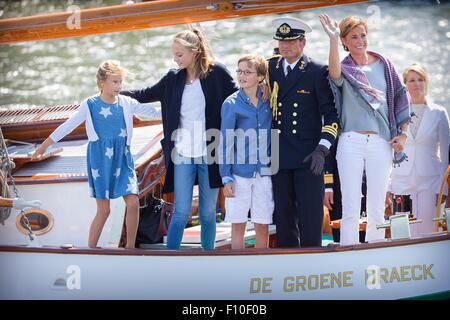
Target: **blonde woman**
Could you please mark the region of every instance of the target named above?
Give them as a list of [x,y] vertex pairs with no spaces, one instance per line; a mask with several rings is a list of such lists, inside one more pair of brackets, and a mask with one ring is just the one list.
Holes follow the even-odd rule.
[[[361,185],[364,171],[367,179],[367,213],[368,219],[366,241],[370,241],[384,238],[384,230],[376,230],[376,225],[383,223],[385,198],[393,162],[398,163],[404,160],[403,148],[406,141],[406,132],[410,118],[409,98],[391,62],[380,54],[368,50],[368,27],[365,21],[358,17],[346,17],[339,24],[325,15],[321,15],[320,20],[330,39],[329,64],[329,76],[339,115],[341,132],[337,149],[337,160],[341,183],[343,214],[341,224],[341,245],[359,244],[359,221],[361,201]],[[341,40],[344,50],[350,52],[341,62],[339,56],[339,40]],[[396,152],[394,160],[392,149]]]
[[163,193],[174,192],[175,198],[174,213],[168,230],[167,249],[179,249],[185,227],[191,212],[193,189],[196,178],[199,184],[199,212],[201,227],[201,245],[204,250],[214,249],[215,245],[216,215],[216,204],[219,189],[222,185],[215,153],[207,155],[207,144],[205,134],[206,130],[213,129],[220,130],[221,118],[221,106],[225,99],[238,89],[229,72],[223,65],[212,60],[208,48],[205,36],[199,29],[183,31],[175,35],[172,45],[173,60],[178,64],[179,69],[172,69],[154,85],[143,89],[123,92],[141,102],[161,101],[164,137],[161,143],[165,157],[166,175]]
[[110,200],[123,196],[127,209],[126,219],[127,233],[127,248],[134,248],[139,218],[139,205],[137,179],[134,167],[134,162],[130,150],[133,128],[133,114],[148,116],[154,118],[160,118],[160,113],[153,107],[147,107],[126,96],[119,95],[126,72],[117,61],[105,61],[99,65],[96,77],[99,93],[82,101],[76,113],[59,127],[41,144],[32,157],[37,159],[43,155],[49,146],[62,139],[82,123],[86,121],[86,130],[89,142],[87,149],[87,171],[89,184],[92,197],[96,199],[97,213],[91,224],[88,243],[89,247],[96,247],[102,230],[110,212]]
[[411,231],[412,237],[434,232],[434,224],[432,220],[435,215],[436,203],[441,181],[448,165],[448,155],[450,139],[449,122],[448,116],[445,108],[431,102],[427,96],[428,86],[428,73],[424,66],[417,64],[413,64],[405,69],[403,73],[403,80],[411,97],[413,116],[409,129],[406,133],[408,137],[404,151],[408,157],[408,161],[400,166],[393,169],[391,180],[391,192],[397,195],[411,195],[412,203],[412,213],[419,219],[423,219],[422,223],[411,225]]

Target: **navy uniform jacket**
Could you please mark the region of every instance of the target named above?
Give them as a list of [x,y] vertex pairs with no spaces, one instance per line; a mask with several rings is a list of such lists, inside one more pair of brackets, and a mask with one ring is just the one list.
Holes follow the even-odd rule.
[[[174,188],[174,167],[171,158],[171,153],[175,143],[170,139],[174,130],[178,129],[180,121],[180,116],[181,102],[186,80],[186,69],[172,69],[154,85],[140,90],[124,91],[120,94],[128,95],[142,103],[160,101],[162,109],[162,120],[163,124],[164,138],[161,142],[162,147],[165,158],[166,174],[163,193],[173,192]],[[205,110],[206,130],[211,129],[215,129],[220,130],[221,120],[221,110],[222,104],[227,97],[239,89],[238,88],[232,77],[224,65],[215,62],[206,78],[200,80],[206,103]],[[222,186],[222,183],[219,171],[218,162],[210,160],[208,167],[209,180],[211,188],[218,188]],[[217,157],[214,151],[211,156]],[[216,143],[215,140],[207,143]]]
[[311,163],[303,163],[304,158],[313,151],[321,139],[325,139],[333,145],[338,133],[338,117],[328,79],[328,70],[327,66],[316,63],[304,54],[287,78],[283,68],[283,57],[275,56],[269,59],[269,82],[271,90],[271,104],[273,115],[273,128],[279,131],[280,150],[279,155],[280,169],[294,169],[309,166]]

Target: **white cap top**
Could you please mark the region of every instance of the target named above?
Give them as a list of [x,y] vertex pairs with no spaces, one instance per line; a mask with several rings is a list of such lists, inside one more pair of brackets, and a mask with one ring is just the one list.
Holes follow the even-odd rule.
[[306,33],[312,32],[312,28],[307,24],[299,19],[290,17],[281,17],[273,20],[273,24],[275,27],[277,29],[284,24],[287,24],[290,28],[295,29],[302,30]]

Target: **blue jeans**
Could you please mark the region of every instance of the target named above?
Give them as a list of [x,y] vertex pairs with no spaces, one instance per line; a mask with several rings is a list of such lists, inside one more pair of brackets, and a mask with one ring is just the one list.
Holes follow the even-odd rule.
[[201,245],[204,250],[211,250],[215,248],[216,225],[216,205],[219,188],[210,188],[209,183],[208,167],[203,158],[187,158],[177,154],[174,167],[174,193],[175,199],[174,212],[169,226],[167,238],[167,249],[179,249],[182,239],[183,233],[192,209],[192,205],[193,187],[198,172],[199,194],[199,215],[201,227]]

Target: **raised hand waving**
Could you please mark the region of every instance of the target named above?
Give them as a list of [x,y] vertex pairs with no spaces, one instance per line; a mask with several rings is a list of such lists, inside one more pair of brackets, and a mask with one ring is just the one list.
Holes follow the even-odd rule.
[[327,33],[330,38],[336,40],[337,42],[340,36],[340,32],[337,21],[333,21],[327,14],[322,14],[318,16],[325,32]]

